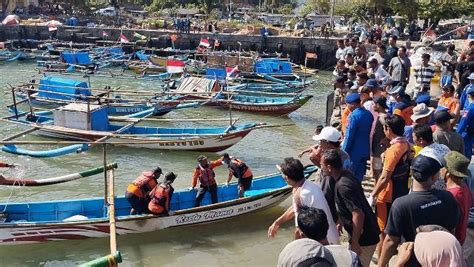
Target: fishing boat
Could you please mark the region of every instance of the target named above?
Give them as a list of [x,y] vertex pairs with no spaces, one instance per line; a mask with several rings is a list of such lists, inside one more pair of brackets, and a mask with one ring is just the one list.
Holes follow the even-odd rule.
[[[45,116],[27,112],[10,116],[2,119],[3,121],[30,127],[36,129],[32,134],[61,139],[88,142],[98,142],[109,139],[112,144],[130,147],[141,148],[171,150],[184,150],[217,152],[229,148],[241,140],[253,130],[273,126],[255,123],[236,125],[234,120],[228,127],[189,128],[187,127],[179,128],[155,127],[147,126],[135,126],[144,119],[140,118],[124,118],[125,124],[113,124],[109,122],[109,117],[104,106],[76,103],[72,103],[53,110],[54,117]],[[29,152],[23,153],[15,153],[15,149],[7,152],[29,155]]]
[[[218,203],[212,205],[210,196],[206,194],[201,207],[194,207],[196,190],[183,190],[175,191],[171,200],[170,216],[157,216],[148,214],[140,215],[130,215],[130,205],[124,197],[116,197],[114,202],[116,231],[118,235],[152,232],[167,228],[172,228],[195,225],[223,220],[258,211],[271,207],[285,200],[291,195],[292,189],[288,186],[280,173],[277,173],[254,178],[251,190],[246,191],[243,198],[239,198],[236,183],[232,183],[228,186],[218,185]],[[4,221],[0,223],[0,245],[9,245],[35,243],[64,240],[76,240],[90,238],[109,237],[109,227],[108,206],[104,204],[104,198],[97,198],[40,202],[4,203],[0,204]],[[307,178],[318,168],[311,166],[304,171]]]
[[[31,104],[38,107],[55,108],[71,103],[76,103],[107,104],[108,108],[108,114],[115,116],[125,116],[136,113],[143,112],[147,110],[154,109],[153,116],[161,116],[166,114],[175,109],[184,108],[198,105],[190,105],[193,103],[182,104],[178,101],[168,100],[161,100],[154,98],[152,93],[148,92],[148,97],[142,96],[139,98],[124,98],[119,92],[118,94],[111,88],[99,90],[100,94],[94,95],[86,82],[73,79],[58,77],[48,76],[40,79],[39,83],[34,82],[26,83],[20,85],[13,88],[16,97]],[[133,96],[140,96],[138,93]],[[121,92],[126,94],[128,92]]]

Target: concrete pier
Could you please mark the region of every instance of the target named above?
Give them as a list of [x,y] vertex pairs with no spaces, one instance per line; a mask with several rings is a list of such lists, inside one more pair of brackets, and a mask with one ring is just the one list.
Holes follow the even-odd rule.
[[[171,31],[161,30],[128,29],[108,28],[71,27],[63,26],[58,28],[57,32],[55,37],[62,41],[69,41],[85,43],[97,43],[105,39],[102,34],[105,30],[109,36],[105,38],[110,41],[115,41],[119,39],[120,34],[124,34],[130,41],[134,40],[133,35],[135,32],[148,37],[151,41],[146,44],[150,47],[162,48],[171,46],[171,42],[170,35],[174,34],[178,36],[174,47],[181,49],[193,49],[197,47],[201,38],[209,38],[212,44],[216,38],[220,41],[222,50],[238,50],[240,45],[242,50],[264,51],[271,52],[279,51],[289,55],[293,62],[300,64],[304,64],[306,52],[316,52],[318,56],[317,60],[311,59],[308,60],[308,67],[323,69],[331,69],[335,64],[336,38],[320,38],[277,36],[269,36],[264,38],[259,35],[244,35],[224,33],[213,34],[211,33],[176,33]],[[49,31],[47,26],[20,25],[18,26],[0,26],[0,41],[21,40],[29,39],[40,40],[46,40],[51,38],[53,33]]]

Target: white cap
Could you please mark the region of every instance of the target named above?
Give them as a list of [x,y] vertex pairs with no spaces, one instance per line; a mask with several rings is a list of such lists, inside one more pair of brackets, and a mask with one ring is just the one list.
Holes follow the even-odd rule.
[[313,140],[317,141],[324,140],[332,142],[336,142],[340,141],[341,138],[341,134],[336,128],[332,127],[324,127],[321,131],[319,135],[313,135]]

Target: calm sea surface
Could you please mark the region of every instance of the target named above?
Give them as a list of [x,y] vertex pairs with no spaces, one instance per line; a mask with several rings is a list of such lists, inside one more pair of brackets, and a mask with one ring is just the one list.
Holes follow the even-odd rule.
[[[288,200],[279,206],[264,211],[214,223],[143,234],[118,237],[118,248],[122,254],[124,262],[121,266],[275,266],[279,253],[286,243],[292,240],[293,230],[291,223],[282,228],[276,238],[269,240],[267,236],[267,228],[282,212],[290,204]],[[296,124],[289,127],[263,129],[254,131],[236,145],[225,151],[244,160],[252,169],[256,176],[275,172],[275,166],[285,157],[291,156],[296,157],[300,151],[312,143],[311,136],[316,125],[324,123],[325,105],[325,96],[330,90],[329,82],[332,75],[323,72],[313,77],[319,82],[307,91],[315,96],[304,107],[288,116],[283,117],[263,116],[245,113],[233,112],[233,117],[240,117],[240,123],[251,122],[265,122],[269,124]],[[0,266],[72,266],[108,254],[108,238],[79,241],[52,242],[38,245],[0,246]],[[116,172],[116,194],[123,194],[128,183],[134,179],[142,170],[151,170],[158,165],[166,172],[173,171],[179,175],[173,186],[178,189],[190,187],[192,172],[196,165],[197,152],[175,152],[115,147],[108,149],[108,161],[118,162],[119,168]],[[37,178],[45,178],[77,172],[102,164],[102,152],[100,148],[95,148],[86,153],[44,159],[16,156],[0,152],[0,160],[21,165],[16,171],[2,170],[2,174],[6,176]],[[0,187],[0,202],[57,200],[103,196],[103,175],[97,175],[73,182],[38,188],[18,188]],[[9,86],[24,81],[39,77],[35,64],[21,63],[13,63],[0,66],[0,116],[8,115],[4,106],[12,102]],[[91,78],[93,88],[102,88],[107,85],[124,89],[157,90],[160,84],[134,80],[130,81],[105,78]],[[228,111],[204,107],[206,108],[180,110],[167,114],[164,118],[222,118],[228,116]],[[0,122],[1,138],[20,132],[24,128]],[[220,184],[226,182],[227,172],[225,168],[218,168],[217,179]],[[185,125],[190,127],[206,124],[185,123],[167,123],[166,125]],[[206,153],[210,159],[217,159],[222,153]],[[49,140],[42,138],[29,136],[21,140]],[[38,150],[54,146],[27,147]],[[215,125],[225,125],[227,122],[211,122]]]

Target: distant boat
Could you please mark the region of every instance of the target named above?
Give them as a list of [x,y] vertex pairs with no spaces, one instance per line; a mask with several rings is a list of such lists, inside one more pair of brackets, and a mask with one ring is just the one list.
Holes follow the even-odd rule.
[[[251,190],[247,191],[242,199],[238,197],[237,184],[233,183],[228,186],[219,185],[218,190],[218,203],[212,205],[208,194],[204,199],[201,207],[194,207],[196,191],[181,190],[174,193],[172,197],[171,206],[172,215],[164,217],[160,217],[153,215],[129,215],[131,207],[124,197],[115,198],[116,230],[118,235],[152,232],[167,228],[196,225],[235,217],[271,207],[285,200],[291,195],[292,189],[286,183],[281,174],[277,173],[254,178]],[[108,237],[109,233],[108,207],[104,203],[104,198],[98,198],[71,200],[64,200],[40,202],[4,203],[0,204],[4,221],[0,223],[0,245],[9,245],[35,243],[53,241]],[[311,166],[305,170],[307,178],[318,168]]]

